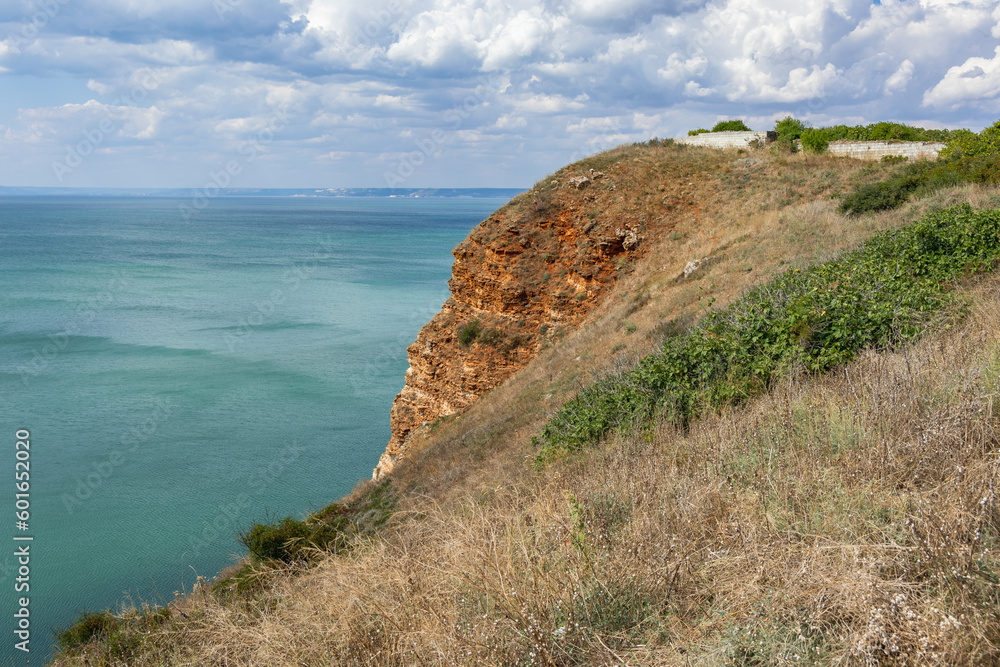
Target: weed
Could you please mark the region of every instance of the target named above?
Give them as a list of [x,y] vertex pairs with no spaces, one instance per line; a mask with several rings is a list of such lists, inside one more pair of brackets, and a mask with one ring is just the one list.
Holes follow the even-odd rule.
[[481,332],[482,327],[479,319],[475,319],[461,326],[458,331],[458,341],[462,347],[467,347],[477,340]]

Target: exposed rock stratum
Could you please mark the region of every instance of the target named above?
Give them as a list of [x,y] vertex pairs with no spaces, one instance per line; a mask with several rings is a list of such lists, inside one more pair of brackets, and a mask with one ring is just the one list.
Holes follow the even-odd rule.
[[[643,237],[671,226],[678,219],[698,212],[681,183],[649,194],[655,205],[624,197],[615,182],[627,179],[629,168],[617,163],[604,167],[607,173],[583,171],[578,165],[559,172],[482,221],[453,252],[455,259],[449,285],[451,296],[408,348],[409,366],[402,391],[396,396],[391,411],[391,438],[372,475],[375,480],[390,472],[407,453],[410,437],[422,427],[443,416],[457,414],[533,360],[547,338],[576,327],[597,304],[613,284],[644,252]],[[580,189],[583,175],[592,187]]]

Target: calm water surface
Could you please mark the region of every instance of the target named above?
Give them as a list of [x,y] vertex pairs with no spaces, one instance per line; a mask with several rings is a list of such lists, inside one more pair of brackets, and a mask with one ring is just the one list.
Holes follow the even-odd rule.
[[[446,299],[452,248],[504,199],[277,198],[219,199],[188,223],[177,212],[183,200],[125,198],[0,198],[0,441],[7,450],[8,484],[0,484],[0,508],[7,507],[6,550],[0,551],[0,620],[0,658],[11,664],[42,664],[52,643],[51,629],[71,622],[79,611],[113,607],[126,598],[163,604],[200,576],[212,577],[241,553],[233,531],[269,517],[301,516],[344,495],[359,479],[368,478],[388,438],[390,403],[403,384],[405,348]],[[30,656],[15,649],[14,621],[18,595],[14,535],[30,536]],[[27,532],[15,526],[15,445],[17,429],[30,429],[30,519]]]

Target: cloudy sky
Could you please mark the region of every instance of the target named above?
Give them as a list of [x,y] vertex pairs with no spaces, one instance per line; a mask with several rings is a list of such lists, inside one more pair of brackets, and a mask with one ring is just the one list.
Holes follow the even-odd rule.
[[724,118],[740,117],[755,129],[771,129],[775,119],[790,114],[816,125],[894,120],[926,126],[981,128],[1000,118],[1000,1],[991,0],[717,0],[0,0],[0,185],[143,187],[200,187],[213,180],[234,187],[526,187],[573,159],[628,141],[677,136]]

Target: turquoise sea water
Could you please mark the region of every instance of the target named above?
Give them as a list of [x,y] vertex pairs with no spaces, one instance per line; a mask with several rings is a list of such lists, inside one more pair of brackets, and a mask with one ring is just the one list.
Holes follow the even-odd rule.
[[[0,198],[0,447],[9,472],[0,472],[0,492],[0,543],[8,543],[0,552],[0,658],[15,664],[42,664],[53,642],[51,629],[71,622],[79,611],[115,607],[124,597],[159,604],[190,588],[197,575],[212,577],[241,553],[234,531],[266,517],[301,516],[344,495],[360,479],[368,478],[388,438],[390,403],[403,384],[405,349],[446,298],[452,248],[504,199],[387,199],[247,198],[219,199],[188,223],[177,214],[180,200],[148,198]],[[15,526],[15,445],[18,428],[30,430],[30,520],[27,532]],[[18,605],[16,548],[30,543],[30,656],[14,648]],[[14,542],[14,535],[34,537],[32,542]]]

